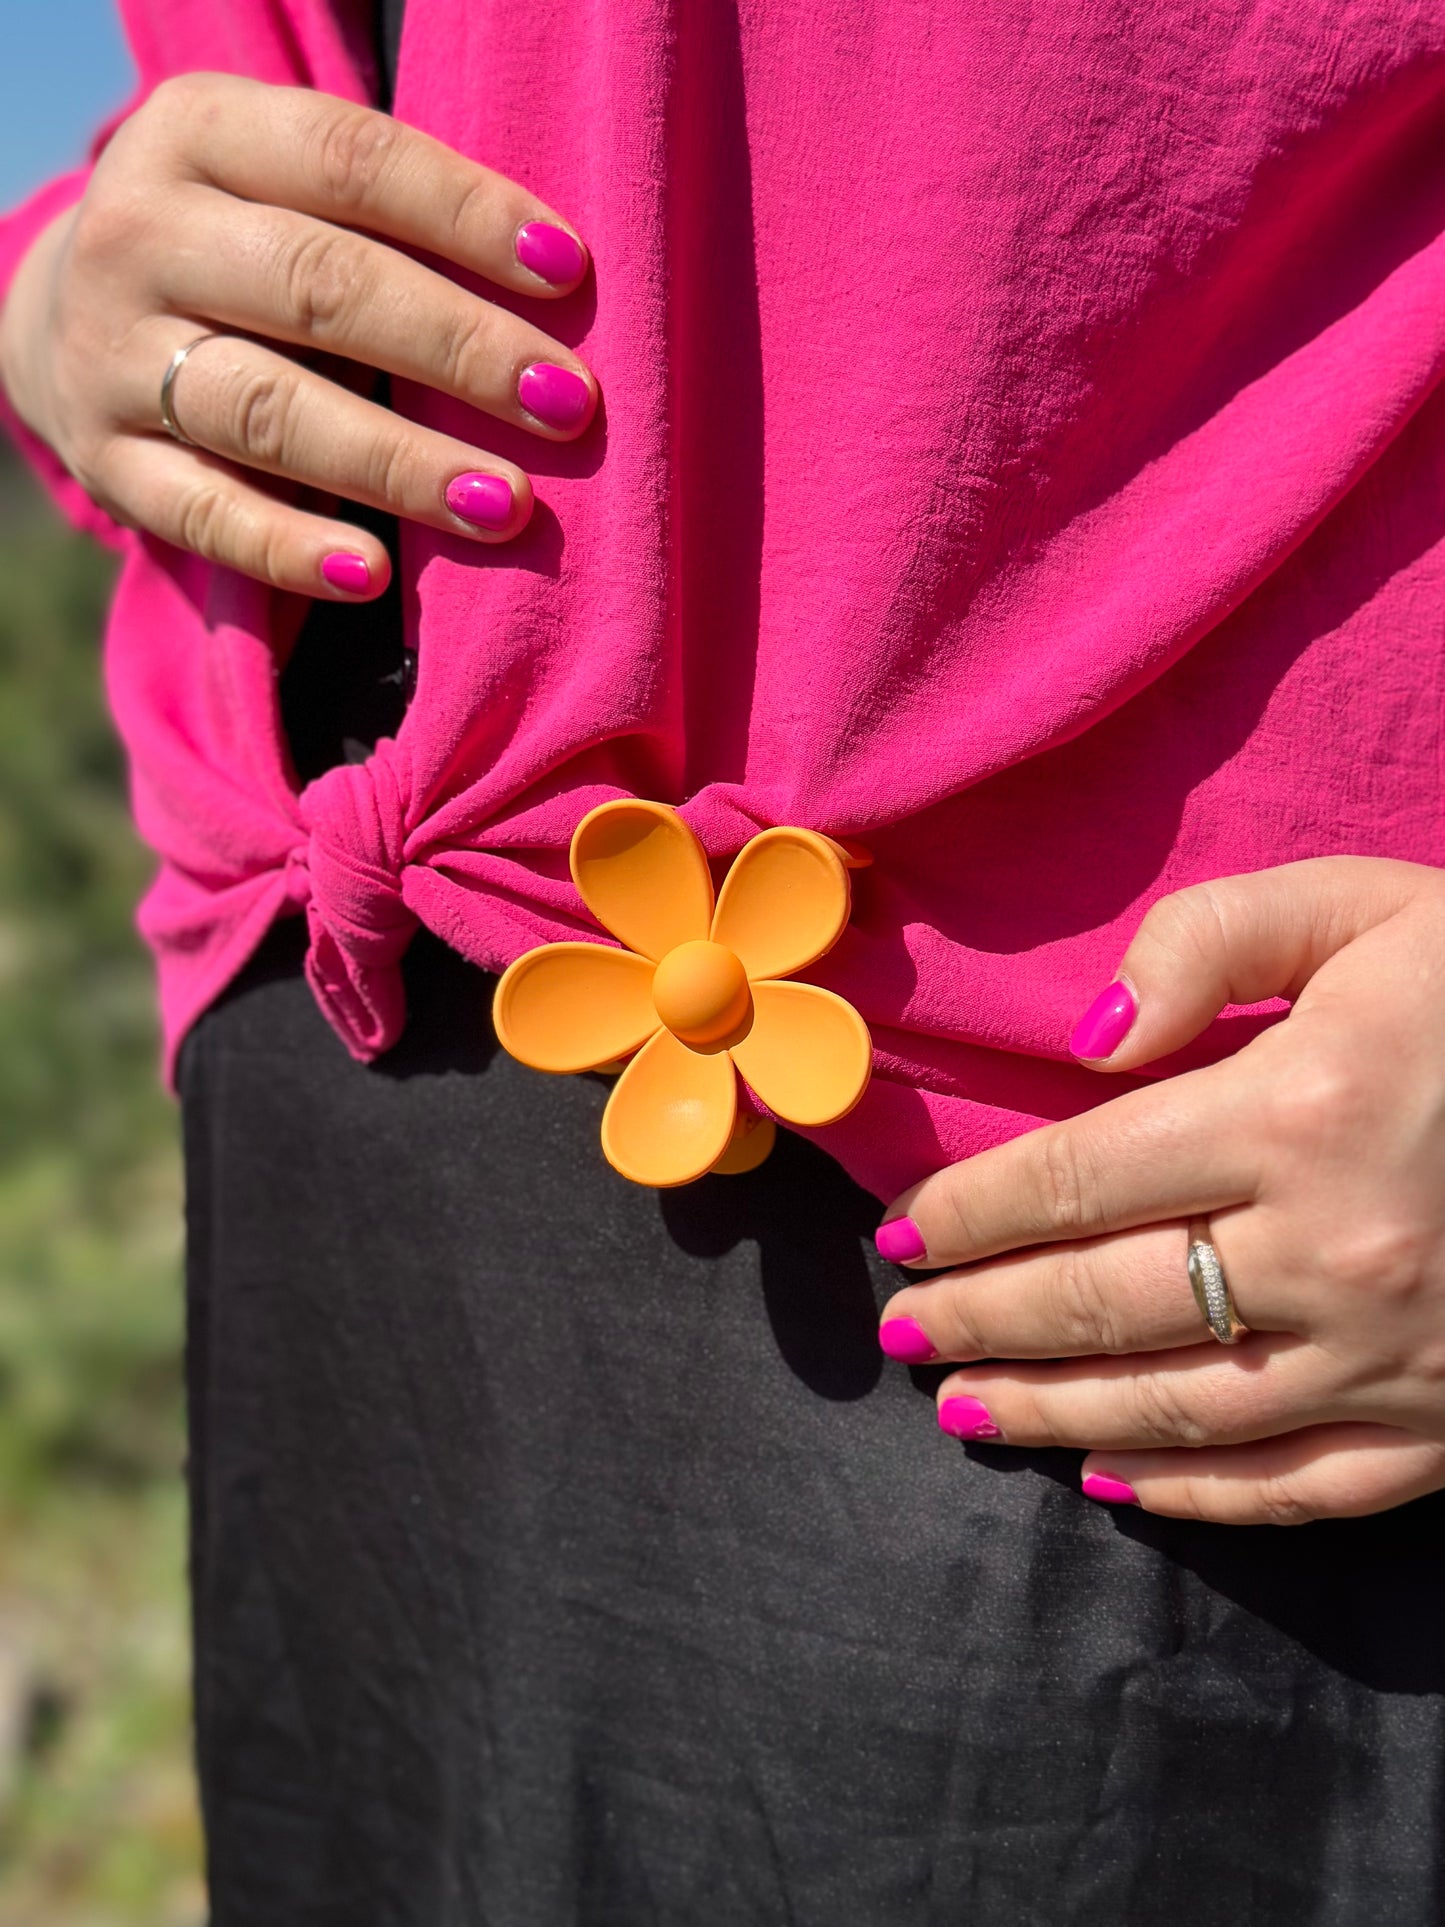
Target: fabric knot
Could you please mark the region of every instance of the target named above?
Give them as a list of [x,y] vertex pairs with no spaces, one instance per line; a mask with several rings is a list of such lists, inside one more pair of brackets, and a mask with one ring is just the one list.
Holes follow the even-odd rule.
[[385,739],[364,763],[335,767],[310,784],[298,800],[309,840],[292,855],[290,893],[305,904],[310,940],[305,974],[320,1005],[354,1057],[368,1062],[397,1042],[405,1023],[405,995],[399,966],[419,921],[402,899],[406,800],[396,763],[396,745]]

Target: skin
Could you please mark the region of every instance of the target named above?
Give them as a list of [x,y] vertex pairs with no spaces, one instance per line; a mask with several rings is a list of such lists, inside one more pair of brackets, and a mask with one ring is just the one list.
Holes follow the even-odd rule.
[[[1125,1480],[1145,1509],[1188,1519],[1275,1524],[1376,1512],[1445,1486],[1445,875],[1431,868],[1381,859],[1326,858],[1198,885],[1152,908],[1120,967],[1139,1004],[1134,1026],[1099,1071],[1132,1071],[1184,1046],[1226,1005],[1289,998],[1290,1014],[1224,1062],[1165,1079],[939,1172],[898,1198],[886,1215],[911,1215],[928,1245],[920,1264],[955,1268],[897,1294],[883,1314],[916,1319],[944,1359],[961,1363],[938,1395],[980,1398],[1007,1445],[1086,1447],[1085,1470]],[[1210,1338],[1185,1279],[1186,1223],[1205,1215],[1249,1337],[1228,1350]]]
[[[317,369],[337,359],[420,382],[550,442],[576,439],[596,408],[597,384],[581,359],[548,335],[400,251],[415,248],[514,293],[549,300],[572,290],[540,279],[517,259],[516,234],[529,221],[569,225],[522,187],[379,113],[322,94],[200,73],[166,81],[112,138],[79,205],[53,222],[28,251],[0,315],[0,378],[23,421],[52,447],[90,495],[122,522],[278,587],[335,600],[364,600],[385,588],[389,565],[383,544],[348,522],[301,507],[297,496],[347,498],[486,544],[507,540],[527,524],[533,496],[525,471],[480,449],[405,421]],[[520,405],[518,376],[537,361],[572,370],[588,384],[593,407],[567,432],[545,426]],[[474,472],[505,477],[514,492],[511,521],[487,532],[448,510],[444,491],[455,476]],[[182,448],[161,429],[160,381],[175,350],[209,329],[231,331],[191,353],[174,383],[176,414],[200,450]],[[372,578],[366,595],[348,596],[321,577],[322,558],[337,551],[362,557]]]

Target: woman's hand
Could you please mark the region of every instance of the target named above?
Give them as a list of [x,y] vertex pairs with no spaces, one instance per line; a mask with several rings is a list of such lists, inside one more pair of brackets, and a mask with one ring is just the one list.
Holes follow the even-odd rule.
[[[524,189],[380,113],[324,95],[221,75],[191,75],[164,83],[111,139],[78,206],[52,224],[26,254],[0,318],[0,377],[21,417],[115,518],[287,590],[351,600],[380,593],[389,575],[385,548],[371,535],[335,518],[307,513],[260,479],[268,475],[485,542],[505,540],[525,526],[533,502],[527,474],[508,462],[406,421],[303,365],[306,355],[337,356],[425,384],[549,440],[571,440],[585,428],[597,404],[594,378],[576,356],[540,331],[385,243],[423,250],[523,295],[565,295],[582,280],[587,256],[568,228]],[[207,330],[226,331],[196,348],[179,370],[171,399],[191,450],[162,433],[159,392],[173,354]]]
[[[938,1173],[894,1202],[879,1241],[888,1256],[956,1270],[898,1293],[886,1310],[882,1341],[893,1356],[970,1361],[938,1390],[939,1423],[954,1435],[1015,1445],[1087,1447],[1086,1491],[1169,1515],[1229,1522],[1289,1522],[1378,1511],[1445,1485],[1445,874],[1387,859],[1327,858],[1196,886],[1159,902],[1145,919],[1118,976],[1075,1032],[1075,1052],[1103,1070],[1135,1069],[1185,1045],[1226,1005],[1289,997],[1291,1013],[1225,1062],[1155,1083]],[[1186,1224],[1204,1216],[1249,1336],[1230,1349],[1211,1339],[1186,1281]]]

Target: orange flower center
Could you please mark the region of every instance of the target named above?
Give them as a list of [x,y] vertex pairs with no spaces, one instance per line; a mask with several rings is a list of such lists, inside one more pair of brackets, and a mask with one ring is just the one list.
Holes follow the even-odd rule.
[[658,964],[652,984],[653,1003],[662,1022],[680,1041],[698,1048],[719,1044],[737,1032],[747,1019],[751,1002],[746,973],[738,956],[728,947],[704,939],[676,945]]

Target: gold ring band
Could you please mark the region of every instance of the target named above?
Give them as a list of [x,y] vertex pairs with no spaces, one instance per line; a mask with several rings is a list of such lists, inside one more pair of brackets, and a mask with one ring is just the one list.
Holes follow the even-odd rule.
[[194,449],[199,446],[182,429],[175,414],[174,401],[174,386],[181,367],[191,352],[205,340],[214,338],[215,330],[196,337],[177,350],[172,357],[163,377],[160,392],[160,414],[162,424],[168,434],[181,446]]
[[1200,1219],[1191,1223],[1188,1232],[1187,1270],[1196,1303],[1214,1338],[1223,1345],[1236,1345],[1249,1329],[1239,1317],[1217,1250],[1208,1235],[1208,1221]]

